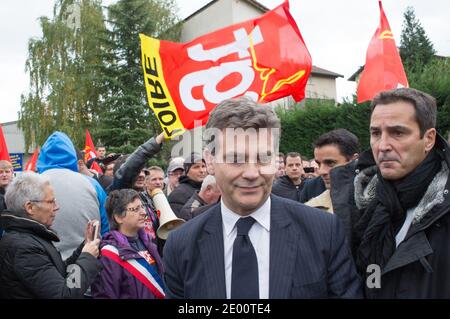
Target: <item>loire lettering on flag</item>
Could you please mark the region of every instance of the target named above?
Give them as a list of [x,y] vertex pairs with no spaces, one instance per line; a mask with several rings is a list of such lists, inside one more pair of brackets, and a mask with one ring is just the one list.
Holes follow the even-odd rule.
[[383,10],[381,1],[379,1],[380,13],[380,24],[370,42],[366,56],[366,63],[359,82],[357,92],[357,99],[358,103],[373,99],[378,93],[387,90],[394,89],[400,87],[409,87],[406,75],[403,66],[390,26]]
[[194,127],[194,121],[201,121],[202,125],[206,124],[210,111],[223,100],[245,95],[261,103],[268,102],[291,95],[297,102],[304,98],[306,84],[310,74],[312,65],[311,57],[296,24],[289,11],[289,4],[287,0],[283,4],[256,19],[233,25],[198,38],[188,43],[177,43],[155,39],[141,34],[142,60],[148,102],[168,138],[174,137]]

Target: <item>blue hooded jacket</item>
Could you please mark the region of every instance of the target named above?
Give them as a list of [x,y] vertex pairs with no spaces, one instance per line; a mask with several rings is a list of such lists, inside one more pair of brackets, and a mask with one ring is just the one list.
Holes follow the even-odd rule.
[[[50,169],[68,169],[74,172],[78,172],[77,155],[73,144],[70,138],[64,132],[54,132],[46,141],[42,148],[37,161],[37,169],[40,174]],[[109,231],[109,225],[104,205],[107,195],[99,183],[94,179],[88,176],[84,175],[83,176],[88,179],[96,191],[98,200],[100,204],[101,230],[101,234],[102,236]]]

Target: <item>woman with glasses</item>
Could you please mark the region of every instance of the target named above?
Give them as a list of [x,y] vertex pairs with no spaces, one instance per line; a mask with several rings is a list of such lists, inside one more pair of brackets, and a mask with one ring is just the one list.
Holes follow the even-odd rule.
[[92,294],[94,298],[123,299],[160,299],[164,298],[163,267],[156,245],[151,242],[148,234],[144,231],[146,214],[138,193],[131,189],[121,189],[110,193],[105,205],[110,225],[111,231],[104,235],[100,244],[101,250],[100,260],[104,268],[92,286]]
[[61,256],[52,243],[60,241],[58,236],[51,228],[59,207],[55,199],[54,191],[49,181],[48,177],[31,172],[27,172],[16,177],[8,186],[5,197],[8,210],[2,212],[0,218],[0,226],[5,229],[5,234],[0,241],[0,299],[63,298],[83,298],[84,294],[101,269],[101,265],[98,260],[100,239],[93,238],[93,222],[88,222],[84,241],[67,260],[63,261]]

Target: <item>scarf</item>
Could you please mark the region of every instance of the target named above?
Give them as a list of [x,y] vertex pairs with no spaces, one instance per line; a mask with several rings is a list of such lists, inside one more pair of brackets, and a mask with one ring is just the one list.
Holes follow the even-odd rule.
[[368,207],[366,211],[355,226],[355,236],[359,245],[356,252],[356,264],[361,274],[366,274],[367,266],[371,264],[377,264],[383,269],[387,262],[393,254],[396,248],[395,240],[395,236],[402,226],[405,220],[407,210],[416,206],[424,195],[430,183],[441,168],[441,162],[440,155],[433,149],[427,156],[422,163],[406,176],[400,180],[394,181],[385,180],[378,169],[377,174],[378,182],[376,187],[375,198]]

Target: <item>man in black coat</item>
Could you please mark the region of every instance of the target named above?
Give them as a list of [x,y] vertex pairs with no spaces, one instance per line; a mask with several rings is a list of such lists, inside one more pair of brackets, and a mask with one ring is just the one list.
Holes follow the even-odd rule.
[[370,122],[370,140],[371,150],[362,153],[358,160],[355,181],[355,204],[364,213],[354,227],[354,238],[356,263],[359,271],[366,279],[366,296],[372,298],[450,298],[450,200],[449,196],[450,178],[450,149],[448,144],[436,131],[437,108],[435,99],[427,94],[410,88],[402,88],[380,93],[371,103],[372,112]]
[[169,203],[172,209],[178,217],[182,208],[187,202],[195,192],[200,190],[203,180],[207,176],[206,164],[205,160],[197,153],[192,152],[189,157],[185,159],[184,163],[184,167],[185,175],[179,178],[179,186],[173,191],[171,193],[168,198]]
[[285,162],[285,171],[286,175],[279,177],[275,182],[272,188],[272,193],[278,196],[296,201],[300,201],[301,193],[304,185],[302,177],[304,173],[301,156],[299,153],[294,152],[290,152],[286,155]]

